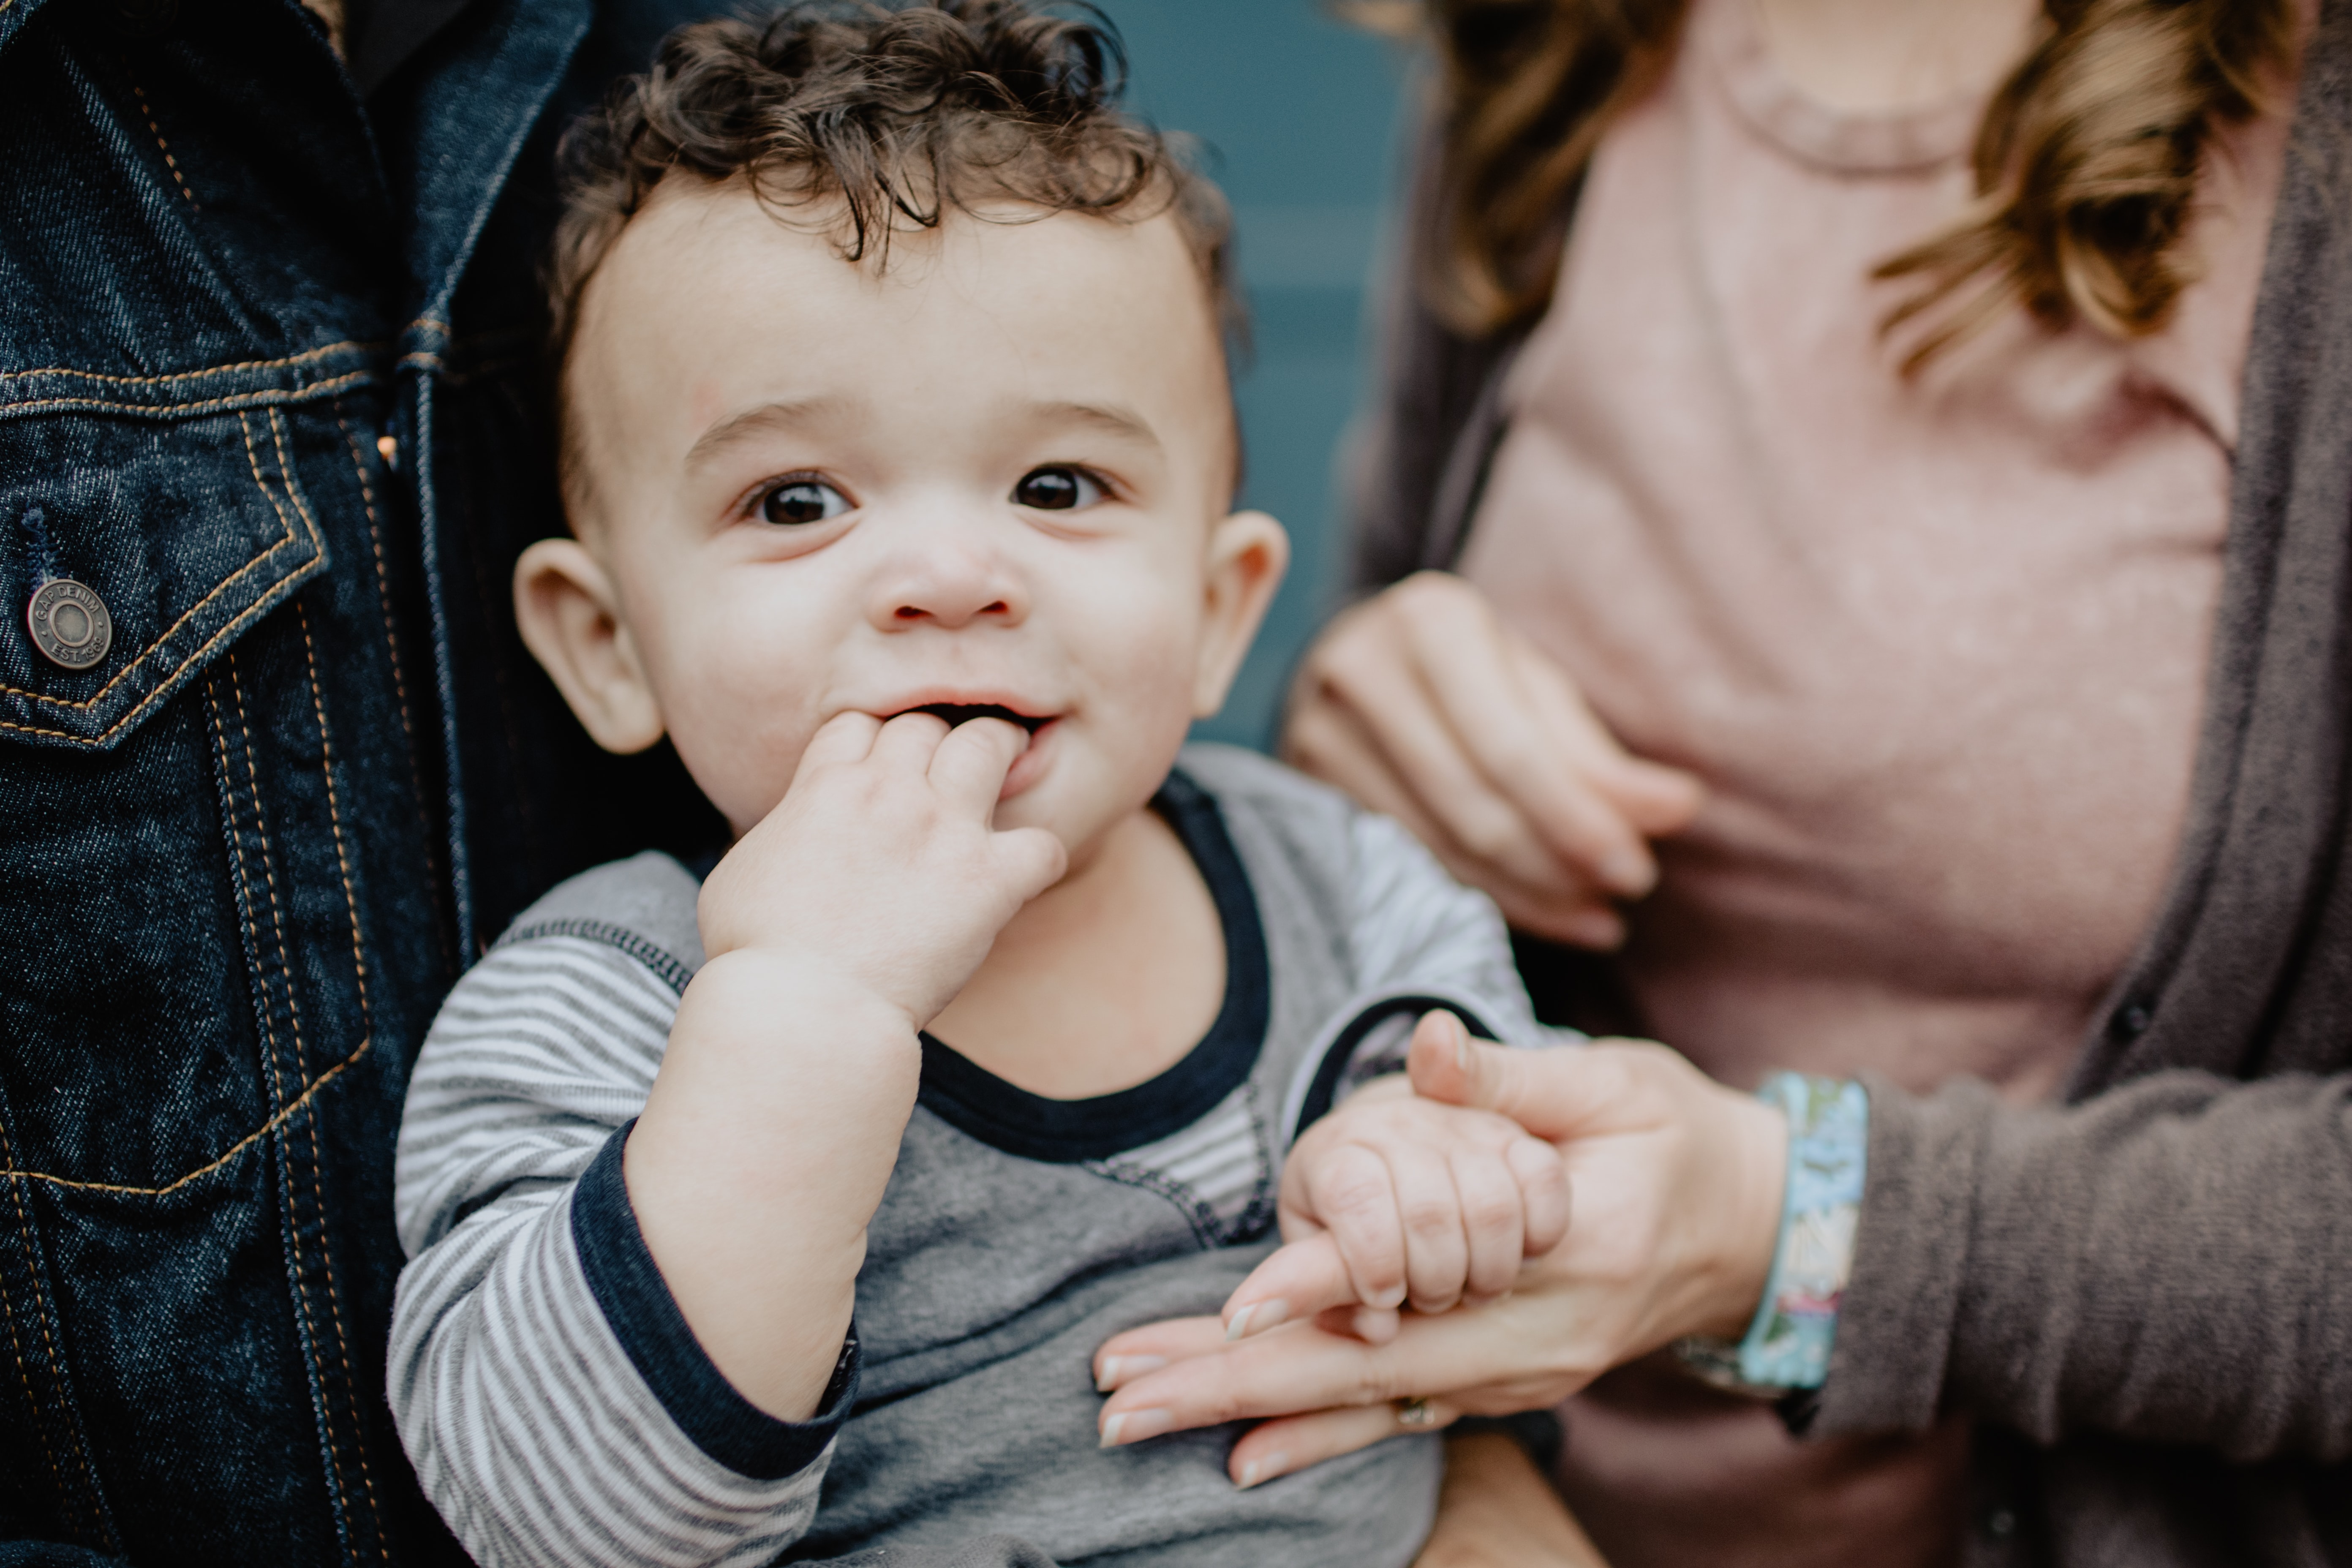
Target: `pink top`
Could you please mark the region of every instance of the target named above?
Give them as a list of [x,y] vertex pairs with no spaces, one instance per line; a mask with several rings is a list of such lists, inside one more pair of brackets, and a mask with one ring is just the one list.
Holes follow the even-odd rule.
[[[1633,912],[1622,970],[1647,1029],[1736,1086],[1781,1067],[1843,1075],[1870,1068],[1914,1089],[1973,1073],[2025,1100],[2056,1090],[2098,1003],[2155,912],[2183,822],[2224,537],[2242,364],[2285,137],[2282,119],[2245,126],[2211,159],[2195,243],[2206,270],[2162,335],[2134,342],[2041,331],[2020,313],[1908,382],[1877,323],[1909,285],[1868,282],[1870,268],[1962,210],[1981,94],[1916,114],[1845,115],[1801,97],[1774,68],[1753,0],[1695,0],[1685,49],[1666,82],[1605,137],[1591,169],[1554,301],[1507,386],[1513,418],[1460,569],[1580,682],[1600,716],[1637,752],[1695,769],[1714,793],[1696,825],[1663,847],[1663,886]],[[1807,1552],[1725,1548],[1788,1504],[1798,1459],[1761,1411],[1722,1405],[1711,1434],[1659,1408],[1683,1397],[1633,1375],[1572,1408],[1571,1500],[1607,1515],[1613,1497],[1664,1534],[1653,1551],[1593,1518],[1612,1563],[1929,1563],[1948,1548],[1960,1437],[1896,1458],[1846,1531],[1817,1511]]]

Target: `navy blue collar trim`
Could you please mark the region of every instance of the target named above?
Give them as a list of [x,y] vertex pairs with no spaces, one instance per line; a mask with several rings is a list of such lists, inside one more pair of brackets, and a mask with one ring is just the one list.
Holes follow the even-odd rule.
[[927,1033],[923,1036],[919,1104],[962,1132],[1015,1156],[1056,1164],[1103,1159],[1159,1141],[1205,1117],[1249,1076],[1262,1048],[1270,1013],[1270,966],[1255,893],[1214,800],[1180,771],[1174,771],[1151,805],[1172,827],[1201,870],[1219,914],[1225,940],[1227,981],[1222,1010],[1205,1036],[1183,1058],[1154,1079],[1112,1094],[1076,1100],[1054,1100],[1030,1093],[981,1068]]

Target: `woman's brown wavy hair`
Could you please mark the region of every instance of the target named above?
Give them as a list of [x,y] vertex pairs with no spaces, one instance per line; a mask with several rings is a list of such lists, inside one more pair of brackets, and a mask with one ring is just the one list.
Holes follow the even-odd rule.
[[[2197,268],[2182,248],[2205,150],[2219,127],[2272,108],[2266,89],[2292,62],[2297,33],[2296,0],[2045,0],[2035,45],[1992,96],[1971,154],[1978,197],[1961,217],[1879,266],[1875,277],[1917,279],[1917,290],[1889,315],[1887,329],[1915,325],[1906,368],[1914,368],[2013,305],[2055,330],[2079,321],[2118,337],[2158,331]],[[1442,62],[1438,187],[1444,195],[1420,263],[1427,302],[1454,330],[1476,338],[1528,323],[1548,307],[1573,189],[1604,130],[1658,81],[1673,58],[1688,0],[1341,0],[1360,18],[1393,28],[1409,16],[1434,38]]]

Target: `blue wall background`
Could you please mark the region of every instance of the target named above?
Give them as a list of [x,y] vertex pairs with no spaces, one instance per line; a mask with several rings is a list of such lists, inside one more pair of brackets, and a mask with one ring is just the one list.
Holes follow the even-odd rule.
[[1248,457],[1243,503],[1271,512],[1288,527],[1295,552],[1289,575],[1223,713],[1196,728],[1202,737],[1266,746],[1289,671],[1318,625],[1341,569],[1334,466],[1339,442],[1369,384],[1366,296],[1384,269],[1398,177],[1399,114],[1411,60],[1400,46],[1339,23],[1314,0],[1097,0],[1126,38],[1132,70],[1129,105],[1159,127],[1196,135],[1210,151],[1209,166],[1235,207],[1241,267],[1254,316],[1255,353],[1236,384]]

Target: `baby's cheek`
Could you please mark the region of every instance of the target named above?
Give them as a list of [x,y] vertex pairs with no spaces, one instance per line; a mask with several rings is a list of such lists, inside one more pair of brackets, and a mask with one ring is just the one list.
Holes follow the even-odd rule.
[[694,782],[740,836],[756,825],[784,797],[809,738],[791,702],[773,693],[730,692],[722,688],[681,694],[675,703],[669,735]]

